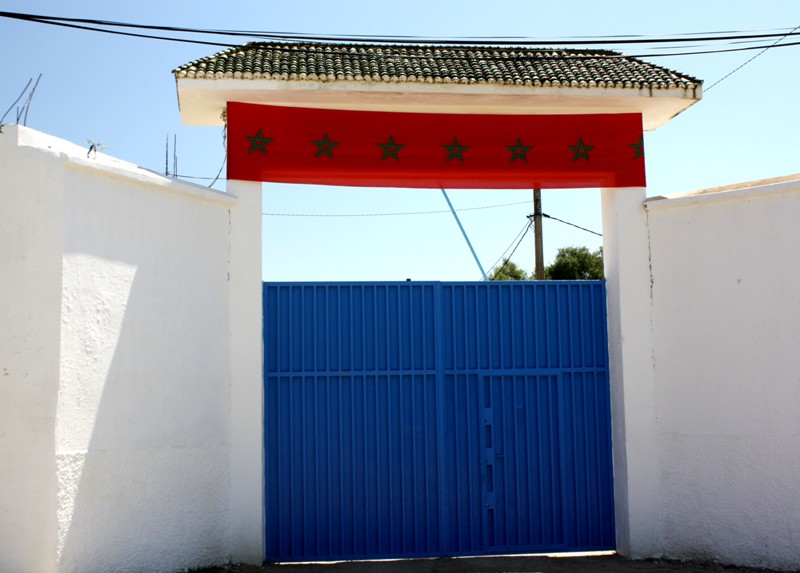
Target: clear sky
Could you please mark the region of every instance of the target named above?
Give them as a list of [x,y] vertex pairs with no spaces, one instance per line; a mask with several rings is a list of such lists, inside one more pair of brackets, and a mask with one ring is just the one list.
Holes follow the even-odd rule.
[[[140,0],[136,2],[0,0],[0,10],[201,28],[242,29],[315,34],[406,35],[429,37],[561,37],[611,35],[673,35],[682,33],[794,28],[800,24],[800,0],[626,0],[553,2],[509,0],[503,2],[406,0],[402,2],[229,0],[222,2]],[[123,37],[0,19],[0,53],[4,54],[0,87],[0,115],[9,107],[31,77],[43,74],[28,114],[28,126],[83,145],[89,140],[105,144],[107,153],[159,172],[165,169],[165,135],[177,136],[178,173],[188,176],[214,178],[224,158],[220,128],[181,125],[172,68],[217,52],[216,47]],[[709,90],[710,86],[758,53],[752,52],[643,59],[705,80],[704,99],[656,131],[646,133],[648,195],[660,195],[800,172],[800,46],[769,50]],[[368,217],[284,217],[264,214],[263,277],[268,280],[476,280],[481,276],[451,214]],[[327,215],[435,211],[448,209],[439,190],[365,189],[264,184],[264,213],[323,214]],[[518,190],[450,191],[456,209],[516,203],[520,205],[460,212],[461,220],[485,268],[491,267],[515,239],[532,210],[531,192]],[[543,212],[587,228],[602,231],[599,190],[543,190]],[[545,258],[549,264],[559,247],[583,245],[595,250],[602,243],[599,237],[553,221],[544,222]],[[534,267],[532,232],[523,240],[512,260],[528,270]],[[638,48],[627,45],[621,51],[636,55]],[[209,179],[191,179],[207,186]],[[214,186],[224,190],[224,180]]]

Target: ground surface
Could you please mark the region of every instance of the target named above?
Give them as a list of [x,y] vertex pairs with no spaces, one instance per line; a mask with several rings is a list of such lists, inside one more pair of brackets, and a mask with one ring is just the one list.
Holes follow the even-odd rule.
[[348,562],[328,564],[294,565],[269,565],[262,567],[239,565],[204,569],[196,573],[608,573],[612,572],[629,573],[705,572],[746,573],[769,573],[766,569],[743,568],[715,564],[654,560],[633,561],[614,555],[613,556],[556,558],[540,557],[512,557],[406,560],[382,562]]

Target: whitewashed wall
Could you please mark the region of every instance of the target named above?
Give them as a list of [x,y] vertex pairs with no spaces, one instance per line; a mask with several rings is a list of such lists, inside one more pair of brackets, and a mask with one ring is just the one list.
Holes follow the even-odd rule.
[[55,420],[59,387],[62,235],[61,237],[62,182],[48,170],[55,158],[41,151],[17,146],[17,128],[3,126],[0,136],[0,571],[53,571],[57,552],[57,477],[55,469]]
[[[47,571],[174,570],[260,554],[259,529],[247,548],[232,539],[239,518],[230,511],[236,501],[231,488],[233,432],[260,434],[260,418],[237,430],[231,403],[232,389],[260,379],[260,354],[236,371],[231,362],[233,331],[241,330],[230,276],[247,283],[255,266],[256,285],[248,288],[260,291],[260,190],[255,190],[258,215],[232,229],[238,203],[235,197],[168,179],[106,156],[86,157],[86,150],[26,128],[5,125],[0,136],[0,289],[0,460],[0,571]],[[244,255],[231,262],[231,243],[256,243],[253,260]],[[260,326],[260,300],[246,299],[256,317],[245,320]],[[259,492],[250,487],[254,505],[262,504]]]
[[655,446],[660,468],[661,542],[663,554],[683,558],[719,559],[728,562],[796,570],[800,567],[800,318],[800,231],[800,175],[731,189],[646,201],[652,264],[652,335],[658,436]]
[[800,266],[796,261],[800,246],[800,175],[710,190],[645,200],[644,189],[603,189],[603,214],[605,267],[608,284],[609,336],[618,546],[620,553],[638,558],[661,556],[790,570],[800,570],[800,319]]
[[[166,571],[233,560],[258,563],[263,555],[260,227],[261,185],[233,181],[227,195],[171,180],[105,156],[86,158],[86,150],[28,129],[4,125],[0,140],[0,539],[0,571],[86,572],[116,570]],[[796,342],[800,315],[800,266],[794,261],[800,249],[800,176],[710,192],[644,200],[644,189],[603,190],[618,538],[620,552],[638,557],[661,555],[790,569],[800,569],[800,345]]]

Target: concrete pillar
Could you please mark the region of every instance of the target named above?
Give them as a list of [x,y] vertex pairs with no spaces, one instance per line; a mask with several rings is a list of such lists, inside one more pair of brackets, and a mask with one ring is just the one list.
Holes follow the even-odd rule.
[[62,261],[63,186],[53,157],[27,147],[33,131],[20,126],[4,125],[0,140],[0,300],[0,572],[35,571],[42,573],[55,571],[58,547],[57,497],[58,489],[55,455],[55,436],[57,401],[59,395]]
[[230,234],[230,338],[231,356],[230,421],[231,457],[231,556],[233,561],[260,565],[264,558],[264,514],[263,403],[262,284],[261,271],[262,261],[261,232],[262,210],[262,183],[230,180],[227,185],[227,191],[238,198],[238,203],[231,211]]
[[602,189],[604,260],[607,291],[609,354],[612,412],[612,430],[617,536],[617,549],[621,554],[633,557],[657,556],[661,551],[659,470],[651,323],[651,291],[650,254],[644,188]]

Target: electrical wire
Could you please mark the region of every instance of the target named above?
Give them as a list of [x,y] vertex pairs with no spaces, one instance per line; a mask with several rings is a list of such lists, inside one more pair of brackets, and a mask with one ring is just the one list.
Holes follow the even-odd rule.
[[218,181],[226,164],[227,160],[227,124],[222,131],[222,144],[224,152],[223,160],[219,170],[216,176],[213,180],[207,187],[210,188]]
[[799,24],[786,35],[780,38],[770,46],[766,47],[760,52],[756,54],[708,87],[703,90],[707,93],[711,89],[744,67],[763,54],[769,49],[776,46],[777,44],[800,28]]
[[593,234],[602,237],[602,234],[580,226],[563,220],[549,215],[542,212],[542,217],[554,220],[562,223],[579,229]]
[[[333,42],[341,41],[418,44],[422,41],[432,45],[454,45],[475,44],[476,38],[452,38],[444,39],[425,37],[393,36],[382,37],[374,36],[344,36],[285,33],[266,33],[230,30],[195,29],[191,28],[137,24],[101,20],[58,17],[0,11],[0,17],[118,35],[221,47],[234,47],[238,44],[215,42],[104,29],[96,26],[120,27],[185,33],[256,37],[290,42],[299,41]],[[598,53],[578,54],[572,53],[567,56],[549,53],[546,57],[552,59],[589,57],[594,58],[635,58],[698,55],[753,50],[763,50],[800,45],[800,41],[781,44],[777,42],[766,46],[762,45],[716,50],[706,50],[623,55],[615,53]],[[547,44],[574,45],[601,45],[685,43],[683,38],[624,36],[614,37],[597,36],[590,40],[548,39]],[[724,35],[712,32],[702,36],[697,33],[687,37],[691,41],[721,42],[730,40],[767,39],[779,37],[779,41],[789,36],[800,35],[795,29],[787,33],[782,31],[762,34],[741,33]],[[497,46],[545,46],[535,37],[510,40],[486,37],[478,39],[480,43]],[[403,58],[451,59],[447,56],[425,55],[421,56],[410,54]],[[339,51],[342,55],[350,52]]]
[[526,222],[526,223],[511,242],[505,250],[496,261],[492,266],[491,269],[495,268],[505,256],[505,255],[520,238],[526,231],[530,225],[530,222]]
[[0,16],[43,23],[56,23],[91,24],[95,26],[115,27],[211,35],[257,37],[278,40],[310,40],[331,42],[342,41],[375,41],[396,43],[463,44],[472,44],[476,42],[490,42],[497,45],[516,45],[521,42],[526,44],[552,43],[563,45],[600,45],[672,43],[684,43],[688,41],[725,41],[729,40],[783,38],[795,34],[796,28],[787,33],[785,29],[724,32],[701,32],[655,36],[639,35],[560,37],[525,36],[515,37],[462,37],[442,38],[426,36],[417,36],[395,35],[391,36],[365,35],[317,34],[265,31],[226,30],[143,24],[86,18],[75,18],[0,11]]
[[792,43],[753,46],[746,47],[715,50],[663,53],[639,54],[617,54],[610,56],[597,56],[595,57],[614,58],[643,58],[666,57],[679,56],[716,54],[746,51],[761,49],[766,50],[800,45],[800,42],[790,42]]
[[[435,210],[431,211],[403,212],[367,213],[340,213],[328,214],[320,213],[316,214],[304,213],[277,213],[263,212],[262,215],[267,216],[294,217],[340,218],[343,217],[376,217],[399,216],[424,215],[451,213],[451,210]],[[530,201],[521,201],[512,203],[456,209],[457,212],[466,211],[490,209],[524,204],[528,204]]]
[[[183,43],[206,45],[220,47],[235,47],[237,44],[225,43],[219,43],[196,40],[144,34],[139,34],[131,32],[125,32],[67,23],[44,19],[26,18],[16,18],[32,22],[70,28],[111,34],[116,35],[168,41]],[[12,17],[1,12],[0,17]]]
[[225,156],[222,163],[217,175],[208,186],[210,188],[218,181],[227,161],[227,156]]
[[173,174],[174,177],[184,179],[206,180],[223,181],[227,181],[227,178],[223,177],[198,176],[187,175],[183,174],[179,174],[175,173],[177,174]]
[[522,235],[517,243],[514,248],[509,255],[504,261],[502,266],[494,272],[490,272],[492,276],[496,276],[507,266],[514,254],[520,244],[532,226],[530,221],[526,226],[524,231]]

